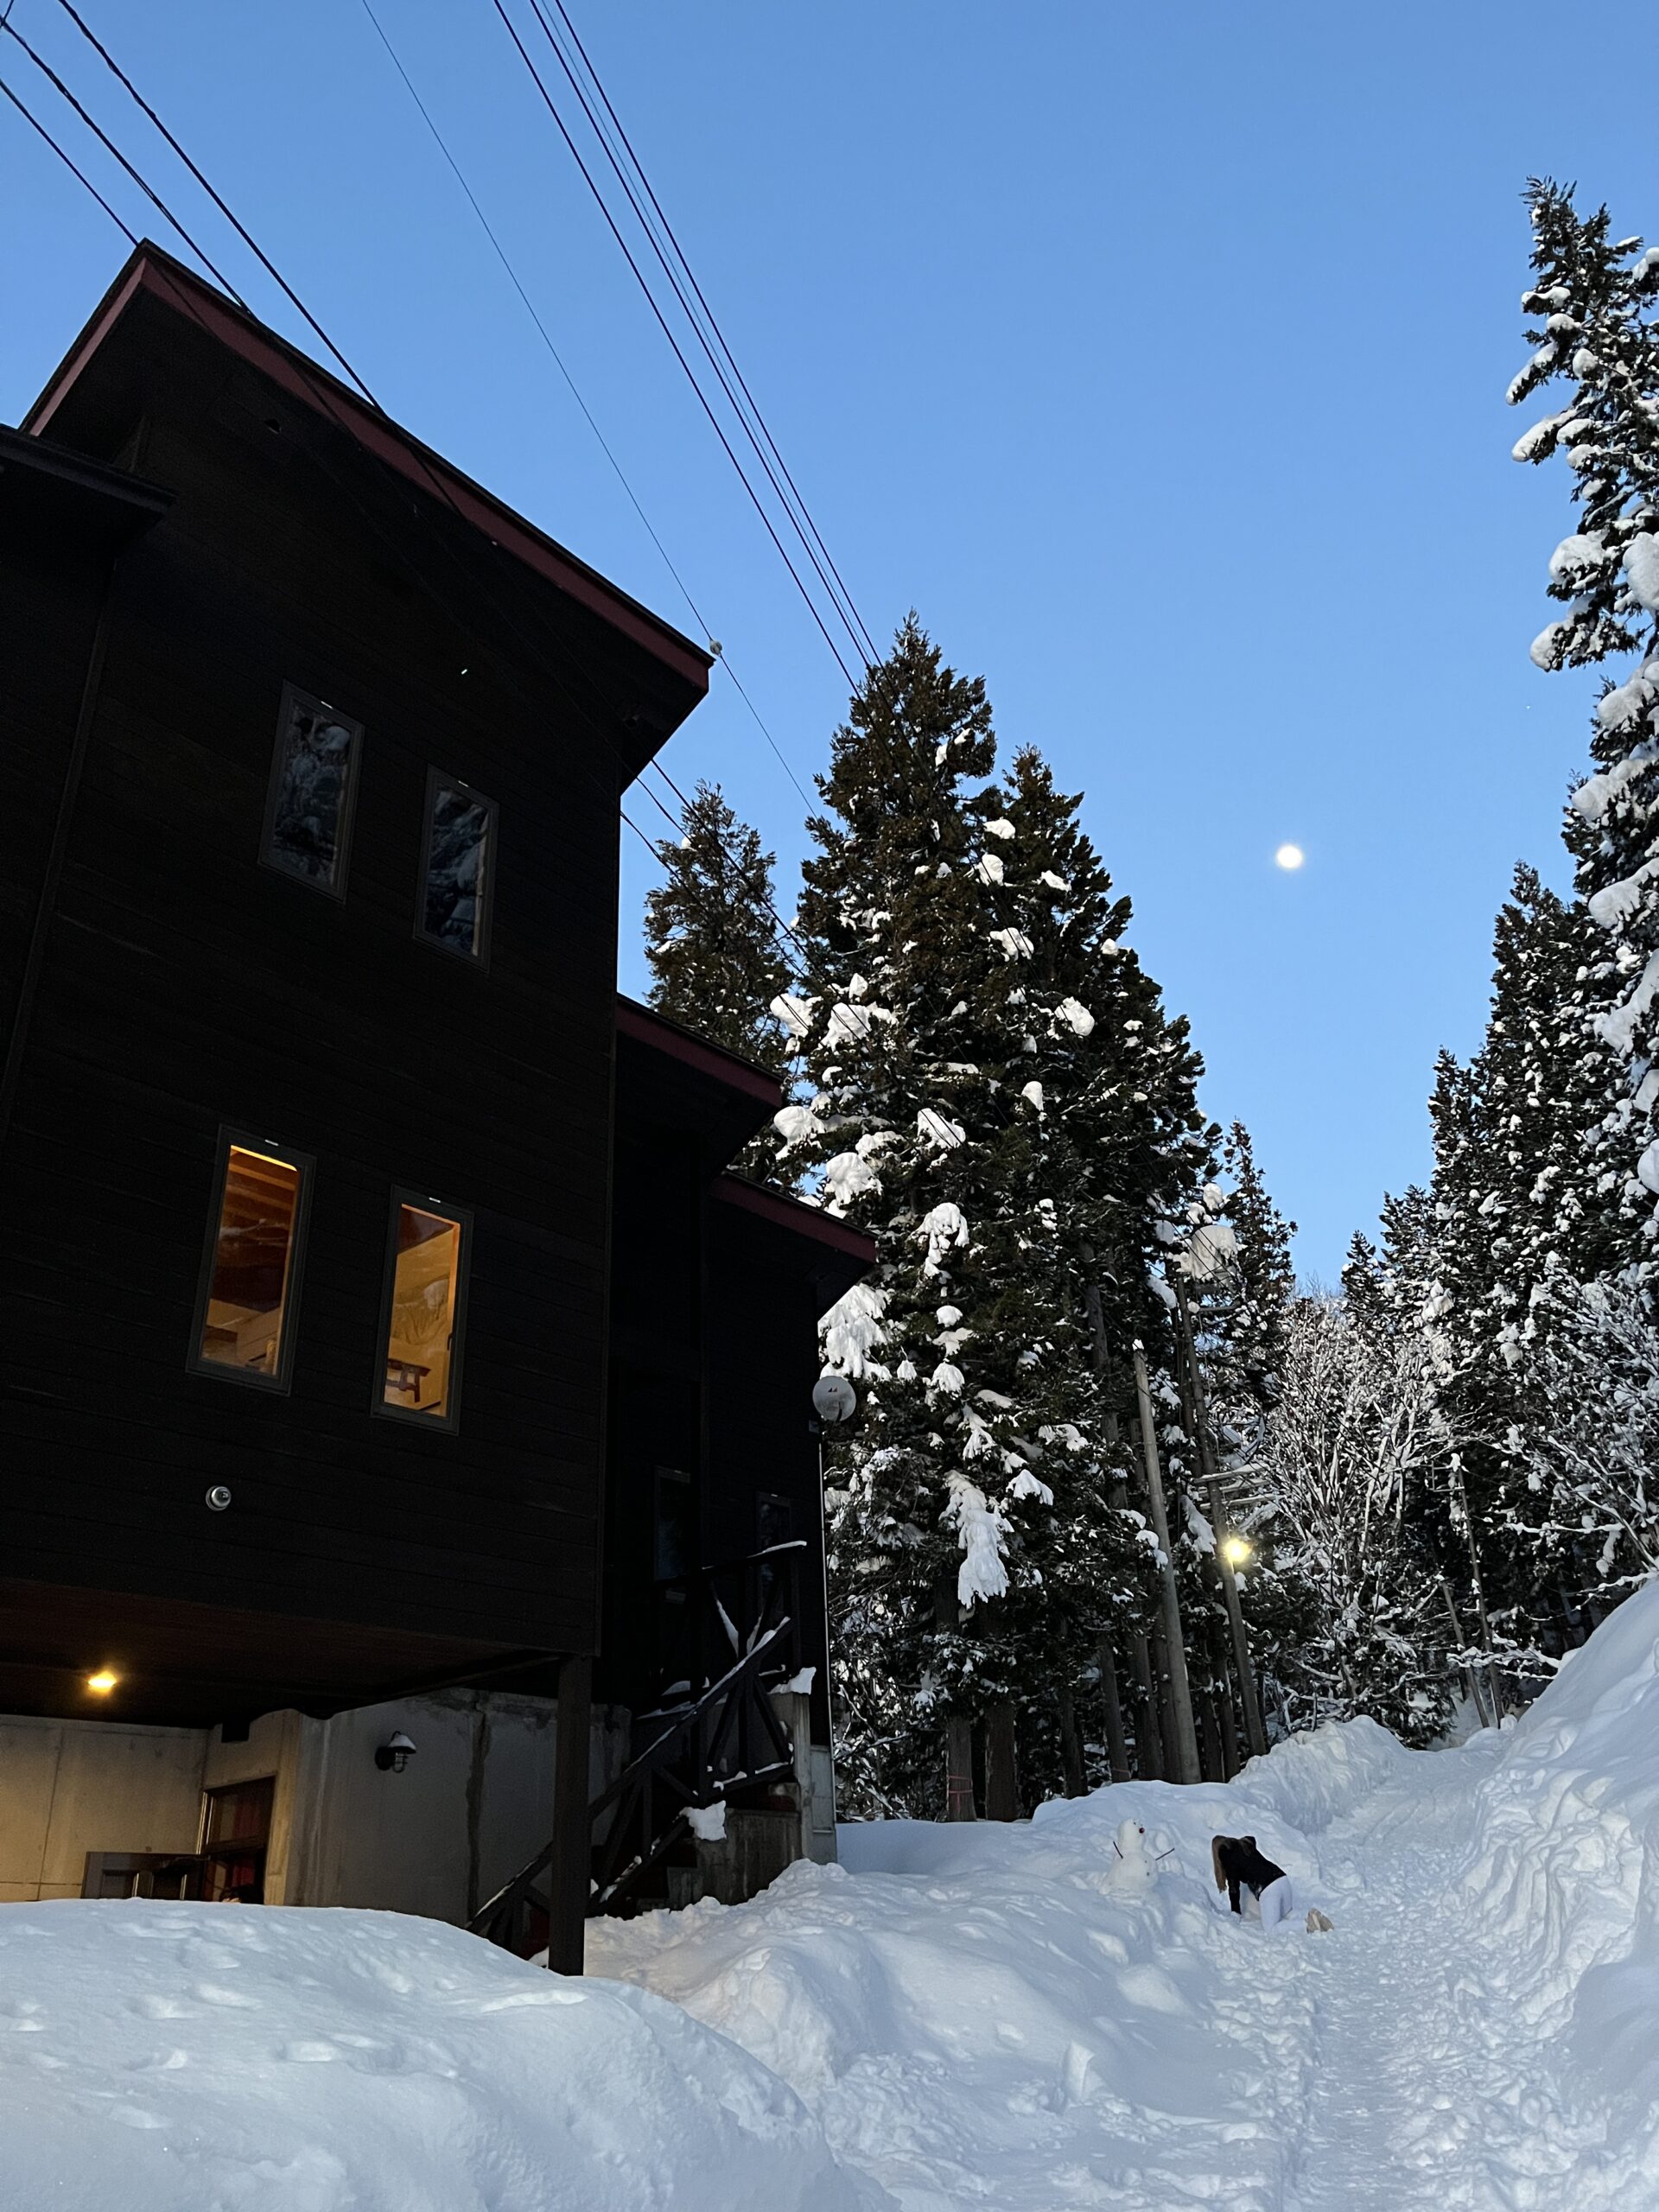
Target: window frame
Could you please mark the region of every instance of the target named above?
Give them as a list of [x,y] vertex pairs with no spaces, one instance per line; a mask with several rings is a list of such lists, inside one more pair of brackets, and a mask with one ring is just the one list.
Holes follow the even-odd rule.
[[[450,1203],[411,1186],[399,1186],[391,1195],[376,1348],[377,1365],[370,1409],[373,1416],[434,1433],[454,1434],[458,1431],[474,1223],[474,1209]],[[402,1209],[406,1206],[457,1224],[460,1237],[451,1339],[448,1409],[442,1417],[388,1402],[385,1397],[386,1349],[390,1340],[395,1292],[398,1228]]]
[[[350,864],[354,817],[364,753],[365,724],[304,687],[289,680],[283,683],[270,768],[259,853],[260,866],[300,888],[344,904]],[[351,767],[340,813],[337,841],[339,858],[334,882],[324,884],[281,863],[272,853],[284,754],[296,702],[335,720],[352,731]]]
[[[283,1395],[290,1395],[297,1342],[298,1315],[316,1157],[242,1128],[221,1123],[216,1141],[213,1175],[186,1366],[189,1373]],[[200,1349],[209,1306],[231,1154],[233,1149],[245,1150],[296,1169],[299,1178],[284,1294],[276,1373],[265,1375],[206,1358]]]
[[[427,772],[413,931],[416,940],[480,973],[488,973],[492,957],[493,922],[499,842],[499,804],[462,778],[431,765]],[[486,882],[477,950],[467,952],[444,941],[426,926],[427,893],[437,793],[442,789],[457,791],[486,810]]]

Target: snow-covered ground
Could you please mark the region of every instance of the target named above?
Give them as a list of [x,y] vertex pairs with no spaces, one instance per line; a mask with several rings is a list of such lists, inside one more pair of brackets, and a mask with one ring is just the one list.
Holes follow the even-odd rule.
[[[888,1824],[843,1832],[843,1867],[798,1867],[754,1904],[594,1926],[586,1983],[556,1981],[450,1929],[390,1916],[143,1904],[0,1906],[0,2206],[15,2212],[1061,2212],[1072,2206],[1241,2212],[1659,2212],[1659,1586],[1630,1601],[1514,1730],[1436,1754],[1409,1754],[1370,1723],[1348,1724],[1282,1747],[1228,1788],[1125,1784],[1013,1828]],[[1209,1836],[1249,1831],[1294,1877],[1302,1910],[1279,1931],[1232,1920],[1209,1881]],[[1144,1824],[1159,1857],[1150,1869],[1114,1838],[1124,1821]],[[1309,1902],[1330,1912],[1332,1934],[1304,1932]]]

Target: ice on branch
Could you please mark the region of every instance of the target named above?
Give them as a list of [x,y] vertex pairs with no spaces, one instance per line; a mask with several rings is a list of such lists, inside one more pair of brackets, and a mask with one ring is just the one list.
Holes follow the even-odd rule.
[[1007,841],[1014,839],[1017,834],[1014,825],[1003,817],[985,823],[985,834]]
[[806,1142],[822,1131],[823,1125],[818,1116],[809,1105],[792,1104],[781,1109],[772,1118],[772,1127],[787,1149]]
[[1040,1118],[1045,1113],[1045,1097],[1043,1086],[1040,1082],[1033,1080],[1027,1083],[1022,1088],[1020,1095],[1034,1109]]
[[1629,541],[1624,552],[1624,573],[1630,595],[1643,610],[1659,614],[1659,535],[1649,532],[1637,535]]
[[818,1001],[812,998],[782,993],[771,1001],[769,1010],[793,1039],[804,1039],[811,1033],[813,1011]]
[[1086,1038],[1091,1034],[1096,1026],[1095,1016],[1074,997],[1068,996],[1061,1000],[1056,1010],[1057,1018],[1064,1020],[1079,1038]]
[[1004,957],[1011,961],[1032,956],[1034,949],[1033,940],[1024,931],[1011,927],[990,931],[991,940],[1001,952]]

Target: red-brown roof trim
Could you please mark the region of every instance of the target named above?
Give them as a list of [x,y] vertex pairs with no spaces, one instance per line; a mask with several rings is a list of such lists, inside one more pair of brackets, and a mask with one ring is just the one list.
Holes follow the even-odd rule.
[[537,573],[620,630],[687,682],[706,692],[711,656],[607,581],[385,415],[368,405],[334,376],[147,239],[135,251],[23,420],[24,429],[42,435],[78,381],[138,293],[146,292],[192,317],[226,347],[307,406],[334,419],[369,451],[427,492],[435,490],[467,521]]
[[785,1098],[783,1084],[768,1071],[636,1001],[619,995],[616,1005],[616,1033],[674,1058],[709,1077],[776,1110]]
[[814,1240],[868,1268],[874,1265],[878,1249],[869,1235],[814,1206],[781,1192],[729,1174],[721,1174],[712,1187],[716,1200],[750,1213],[789,1233]]

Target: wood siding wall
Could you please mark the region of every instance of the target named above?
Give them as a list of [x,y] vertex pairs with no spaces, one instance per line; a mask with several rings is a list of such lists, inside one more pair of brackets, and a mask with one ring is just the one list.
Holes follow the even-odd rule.
[[[603,1432],[619,763],[593,736],[590,685],[543,618],[537,653],[500,616],[492,578],[330,431],[202,346],[146,387],[143,471],[176,493],[174,511],[122,560],[90,744],[3,1159],[9,1240],[1,1353],[7,1473],[0,1510],[7,1572],[24,1577],[557,1649],[591,1649],[595,1636]],[[316,1157],[291,1395],[277,1396],[185,1371],[219,1128],[228,1122]],[[431,1435],[371,1417],[390,1193],[408,1185],[475,1212],[460,1433]],[[278,701],[290,680],[365,727],[345,905],[258,865]],[[0,860],[0,988],[15,969],[32,854],[52,808],[96,608],[83,580],[70,605],[46,608],[2,708],[16,797]],[[431,766],[470,781],[500,806],[492,961],[483,975],[413,937],[423,794]],[[28,569],[6,579],[9,626],[22,590],[52,588]],[[232,1489],[228,1512],[204,1507],[212,1484]]]

